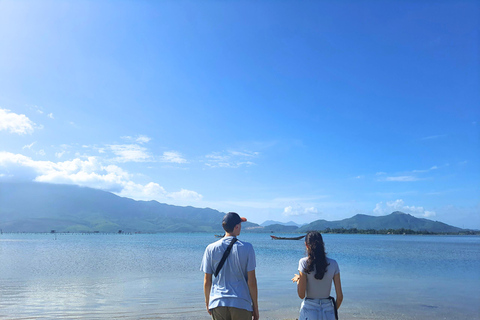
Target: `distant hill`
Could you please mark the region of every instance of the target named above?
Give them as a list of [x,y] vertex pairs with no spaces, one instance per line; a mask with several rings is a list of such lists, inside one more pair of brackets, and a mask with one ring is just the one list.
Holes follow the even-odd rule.
[[[208,208],[183,207],[164,204],[156,201],[136,201],[128,198],[120,197],[109,192],[79,186],[38,183],[0,183],[0,228],[5,232],[49,232],[53,230],[60,232],[117,232],[121,230],[125,232],[223,232],[221,224],[224,213]],[[244,228],[259,226],[246,221]]]
[[311,230],[324,230],[328,228],[333,229],[341,228],[348,229],[370,230],[399,229],[408,229],[416,231],[424,231],[440,233],[452,233],[464,230],[441,222],[421,218],[417,218],[411,215],[397,211],[385,216],[372,216],[359,214],[347,219],[336,221],[317,220],[298,229],[298,232],[305,232]]
[[[118,196],[109,192],[79,186],[38,183],[10,183],[2,182],[0,186],[0,228],[5,232],[49,232],[53,229],[57,232],[117,232],[121,230],[125,232],[201,232],[224,233],[221,224],[224,213],[213,209],[175,206],[152,201],[138,201]],[[276,222],[262,226],[246,221],[241,229],[247,232],[287,233],[304,233],[310,230],[319,230],[344,228],[349,229],[356,228],[360,230],[410,229],[416,231],[423,231],[443,233],[455,233],[464,230],[436,221],[418,218],[401,212],[396,212],[385,216],[371,216],[359,214],[347,219],[335,221],[318,220],[300,227]]]
[[287,222],[285,223],[277,221],[272,220],[268,220],[259,225],[265,227],[272,225],[279,224],[277,225],[289,226],[293,226],[299,227],[303,226],[292,221]]

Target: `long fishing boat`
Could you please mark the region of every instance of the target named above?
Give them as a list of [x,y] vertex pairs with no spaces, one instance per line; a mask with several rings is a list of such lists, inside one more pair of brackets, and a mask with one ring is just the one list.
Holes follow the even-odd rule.
[[270,235],[273,241],[274,240],[299,240],[305,237],[305,235],[296,237],[279,237],[272,235]]

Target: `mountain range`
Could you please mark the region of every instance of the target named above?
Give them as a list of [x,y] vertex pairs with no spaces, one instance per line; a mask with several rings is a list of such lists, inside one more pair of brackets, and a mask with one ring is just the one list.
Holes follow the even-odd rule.
[[371,216],[362,214],[358,214],[350,218],[337,221],[318,220],[300,228],[299,228],[298,232],[305,232],[309,230],[324,230],[328,228],[333,229],[351,229],[355,228],[359,230],[371,230],[394,229],[406,229],[416,231],[426,231],[436,233],[454,233],[463,231],[463,229],[440,222],[422,218],[418,218],[402,212],[397,211],[388,215],[382,216]]
[[[224,213],[208,208],[183,207],[165,204],[154,201],[138,201],[118,196],[109,192],[85,187],[31,182],[0,182],[0,229],[4,232],[57,232],[124,232],[201,232],[224,233],[221,224]],[[442,233],[454,233],[464,230],[441,222],[418,218],[401,212],[394,212],[385,216],[371,216],[359,214],[347,219],[335,221],[318,220],[306,225],[300,226],[293,223],[282,224],[275,221],[266,221],[263,226],[250,222],[245,222],[242,229],[246,232],[304,233],[310,230],[343,229],[356,228],[360,230],[406,229]]]

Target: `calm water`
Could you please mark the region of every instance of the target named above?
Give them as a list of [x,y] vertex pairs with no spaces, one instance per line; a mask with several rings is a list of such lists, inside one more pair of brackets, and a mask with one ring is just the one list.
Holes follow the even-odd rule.
[[[0,319],[210,319],[204,309],[203,274],[198,270],[205,246],[216,240],[212,234],[100,235],[2,234],[0,238]],[[330,257],[337,260],[340,267],[345,299],[339,314],[342,319],[480,319],[480,237],[349,235],[325,235],[326,248]],[[240,238],[253,244],[256,251],[260,311],[261,319],[296,319],[301,300],[296,296],[296,287],[290,280],[297,268],[298,261],[305,253],[303,241],[274,241],[266,234],[242,234]]]

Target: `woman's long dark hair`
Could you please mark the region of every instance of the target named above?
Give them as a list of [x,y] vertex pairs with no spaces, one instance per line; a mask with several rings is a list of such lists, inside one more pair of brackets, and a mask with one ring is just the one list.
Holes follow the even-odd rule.
[[315,231],[311,231],[307,233],[305,238],[305,242],[307,246],[307,252],[308,256],[306,269],[306,273],[309,273],[315,270],[315,279],[322,280],[329,264],[327,261],[325,249],[323,240],[322,236],[319,232]]

